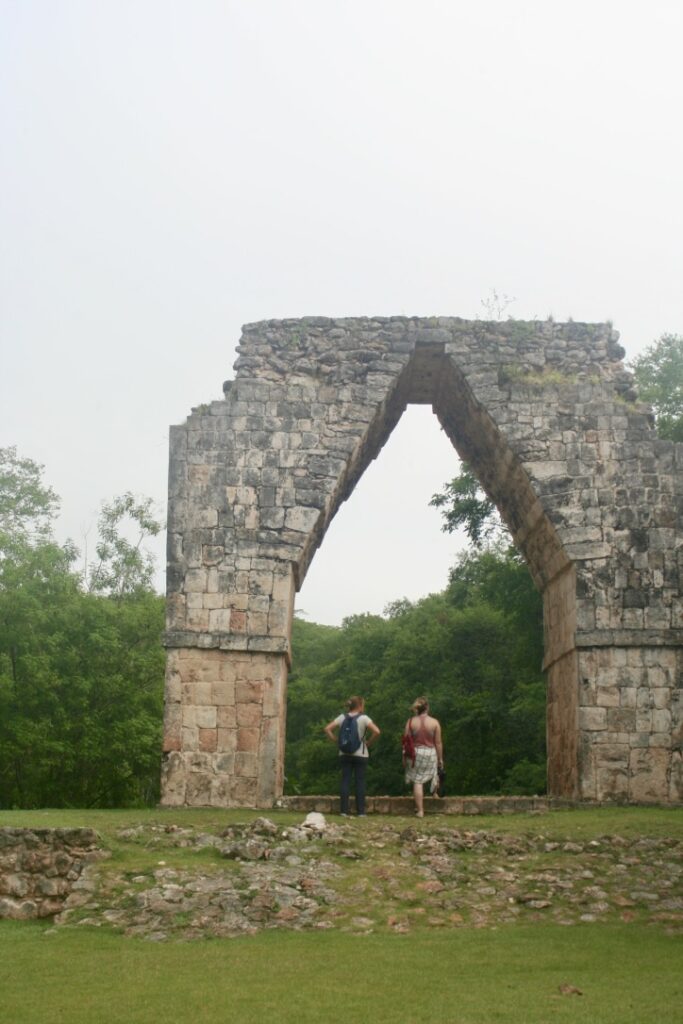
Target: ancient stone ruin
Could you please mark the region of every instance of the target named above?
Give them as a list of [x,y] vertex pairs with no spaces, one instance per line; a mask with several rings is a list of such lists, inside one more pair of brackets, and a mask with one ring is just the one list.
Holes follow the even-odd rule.
[[409,403],[430,404],[459,455],[472,466],[525,556],[544,601],[549,794],[566,799],[683,802],[683,599],[683,533],[681,529],[683,445],[657,439],[648,409],[638,403],[616,334],[609,325],[513,321],[489,323],[451,318],[312,318],[247,324],[240,343],[235,380],[224,384],[225,398],[195,409],[184,425],[172,427],[169,488],[167,665],[162,802],[166,805],[269,806],[282,794],[286,691],[294,597],[336,511],[379,451]]
[[91,828],[35,828],[1,827],[0,832],[0,918],[22,919],[52,917],[63,910],[73,892],[90,889],[90,882],[86,879],[87,869],[104,855],[99,835]]

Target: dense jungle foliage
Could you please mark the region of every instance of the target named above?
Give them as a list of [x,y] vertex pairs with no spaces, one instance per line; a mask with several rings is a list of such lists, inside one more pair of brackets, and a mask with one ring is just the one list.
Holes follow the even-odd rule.
[[395,795],[404,791],[399,741],[414,698],[426,694],[443,728],[448,793],[537,793],[545,790],[545,686],[540,669],[542,657],[542,606],[525,565],[511,549],[466,553],[452,570],[448,589],[413,603],[401,600],[388,607],[386,616],[360,615],[347,618],[339,629],[295,619],[293,637],[293,668],[289,686],[286,769],[288,793],[336,792],[338,784],[337,751],[323,735],[323,726],[343,709],[343,701],[354,693],[366,697],[366,710],[383,733],[371,752],[367,792]]
[[[0,807],[124,806],[154,803],[158,799],[163,690],[164,654],[160,642],[164,619],[164,600],[151,589],[152,564],[141,542],[160,528],[150,513],[149,503],[125,495],[102,508],[95,559],[80,571],[76,569],[77,552],[71,543],[60,545],[53,540],[52,523],[58,507],[58,497],[43,483],[41,468],[31,460],[18,457],[14,448],[0,449]],[[135,538],[127,541],[123,529],[126,523],[134,525]]]

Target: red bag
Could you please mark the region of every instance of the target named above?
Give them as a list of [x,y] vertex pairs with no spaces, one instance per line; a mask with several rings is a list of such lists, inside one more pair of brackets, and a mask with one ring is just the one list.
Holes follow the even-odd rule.
[[409,730],[403,734],[402,741],[402,746],[403,758],[406,760],[410,759],[413,766],[415,765],[416,751],[414,741],[412,734]]

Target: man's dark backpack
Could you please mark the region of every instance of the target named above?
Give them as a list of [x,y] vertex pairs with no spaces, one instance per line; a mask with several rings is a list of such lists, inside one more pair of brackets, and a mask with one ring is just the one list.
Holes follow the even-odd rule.
[[340,752],[344,754],[354,754],[361,745],[361,741],[358,728],[358,716],[349,715],[347,714],[341,724],[338,739],[338,744]]

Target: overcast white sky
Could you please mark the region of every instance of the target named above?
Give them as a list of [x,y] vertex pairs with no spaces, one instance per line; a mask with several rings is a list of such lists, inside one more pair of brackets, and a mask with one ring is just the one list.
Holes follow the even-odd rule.
[[[683,332],[683,131],[683,6],[680,2],[477,0],[231,0],[0,0],[0,344],[1,348],[0,441],[46,465],[46,478],[63,498],[59,533],[82,544],[102,501],[128,489],[152,496],[165,508],[168,425],[183,421],[192,406],[221,397],[242,323],[272,317],[315,315],[485,315],[481,303],[495,290],[518,299],[506,310],[514,316],[614,320],[630,357],[665,331]],[[455,455],[428,409],[413,408],[332,525],[298,601],[311,619],[326,622],[443,588],[459,542],[440,533],[439,513],[426,502],[456,470]]]

